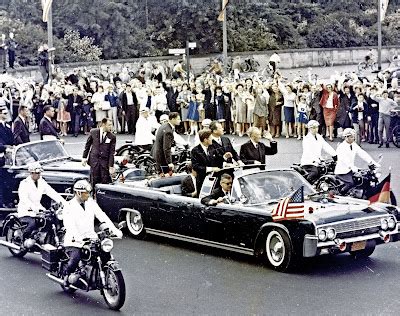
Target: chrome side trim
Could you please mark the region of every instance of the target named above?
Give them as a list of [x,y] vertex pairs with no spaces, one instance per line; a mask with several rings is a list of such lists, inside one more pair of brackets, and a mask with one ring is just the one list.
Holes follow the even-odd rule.
[[179,240],[198,244],[226,250],[232,251],[249,255],[254,255],[254,250],[252,249],[237,246],[220,243],[201,239],[193,237],[186,236],[178,234],[162,231],[149,228],[146,228],[146,233],[164,237]]

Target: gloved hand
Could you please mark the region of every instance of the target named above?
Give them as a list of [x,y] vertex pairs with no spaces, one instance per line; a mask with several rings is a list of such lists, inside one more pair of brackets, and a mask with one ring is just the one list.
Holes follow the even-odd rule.
[[332,157],[333,161],[337,162],[337,155],[333,156]]

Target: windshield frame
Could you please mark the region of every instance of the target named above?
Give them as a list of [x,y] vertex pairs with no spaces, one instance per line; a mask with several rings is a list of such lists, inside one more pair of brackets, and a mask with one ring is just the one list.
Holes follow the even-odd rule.
[[[269,204],[277,201],[288,196],[296,190],[303,186],[304,186],[304,196],[318,192],[313,188],[311,184],[306,181],[299,173],[294,170],[290,169],[272,169],[268,170],[258,171],[242,174],[235,175],[234,182],[232,190],[232,196],[235,200],[240,201],[247,206]],[[271,176],[274,172],[276,176],[283,177],[287,174],[291,174],[299,180],[299,186],[290,188],[294,190],[288,190],[287,193],[282,196],[271,196],[271,198],[263,200],[263,201],[255,199],[253,200],[254,202],[250,203],[251,199],[243,191],[241,186],[243,185],[242,181],[244,180],[248,185],[251,181],[246,180],[255,177],[259,177],[263,175],[267,178],[269,173]]]
[[[12,157],[12,162],[13,162],[12,166],[18,168],[22,168],[27,167],[30,163],[37,162],[44,164],[53,161],[61,160],[70,158],[69,154],[66,151],[64,147],[59,140],[39,140],[41,141],[36,141],[22,144],[17,146],[14,151]],[[32,153],[27,150],[30,148],[38,148],[43,147],[44,150],[47,146],[54,147],[58,148],[60,154],[59,156],[46,159],[38,159],[41,157],[32,157]],[[20,164],[17,160],[17,154],[22,150],[26,150],[31,156],[34,160],[27,163],[25,161]],[[37,150],[37,152],[41,152],[43,150]]]

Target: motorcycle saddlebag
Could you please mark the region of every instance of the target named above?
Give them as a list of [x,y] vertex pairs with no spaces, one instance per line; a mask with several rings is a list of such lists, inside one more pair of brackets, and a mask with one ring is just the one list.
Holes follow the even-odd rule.
[[59,259],[58,256],[58,252],[57,248],[50,244],[45,244],[42,249],[41,252],[42,267],[47,270],[50,271],[55,271],[57,268]]

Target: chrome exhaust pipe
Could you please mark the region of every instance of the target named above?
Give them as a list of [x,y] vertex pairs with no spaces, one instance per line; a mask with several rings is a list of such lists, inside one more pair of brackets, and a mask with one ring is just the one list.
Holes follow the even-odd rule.
[[19,250],[17,251],[21,250],[21,247],[17,245],[10,242],[4,240],[0,240],[0,245],[10,248],[14,249],[15,250]]
[[[65,284],[63,283],[65,282],[61,279],[55,276],[50,273],[46,273],[46,276],[50,278],[53,281],[60,284],[61,285]],[[72,285],[69,285],[69,287],[74,289],[76,290],[80,289]]]

